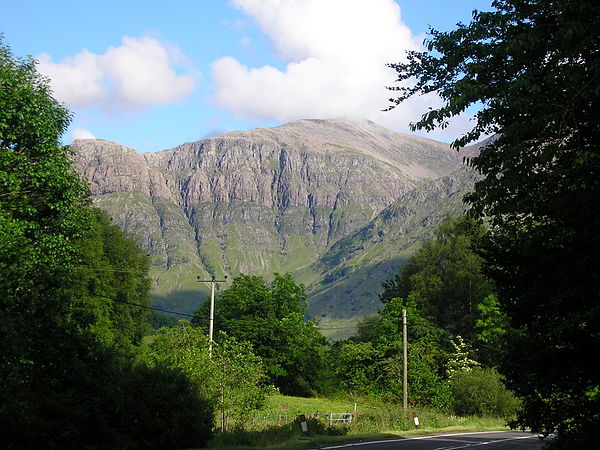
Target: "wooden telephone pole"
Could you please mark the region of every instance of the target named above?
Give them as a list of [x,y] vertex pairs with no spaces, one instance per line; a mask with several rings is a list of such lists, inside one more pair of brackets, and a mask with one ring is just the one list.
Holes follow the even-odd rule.
[[215,280],[214,274],[210,280],[201,280],[199,276],[197,278],[198,282],[211,282],[211,300],[210,304],[209,327],[209,356],[212,357],[213,334],[214,328],[214,318],[215,296],[215,283],[224,283],[228,279],[225,275],[223,280]]
[[406,411],[408,407],[408,388],[407,365],[407,320],[406,311],[404,308],[402,312],[403,324],[403,409]]

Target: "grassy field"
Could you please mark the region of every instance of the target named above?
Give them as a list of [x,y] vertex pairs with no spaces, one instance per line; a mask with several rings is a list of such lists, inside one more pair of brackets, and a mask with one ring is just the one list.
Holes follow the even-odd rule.
[[[456,417],[433,410],[420,408],[404,411],[400,405],[356,398],[352,399],[301,398],[278,395],[273,395],[263,411],[249,419],[243,430],[235,430],[217,434],[210,444],[208,448],[231,449],[248,449],[255,448],[278,449],[296,449],[311,448],[342,442],[358,442],[367,440],[404,437],[437,433],[441,431],[448,432],[493,430],[504,429],[506,421],[502,418]],[[353,413],[353,421],[348,424],[329,424],[328,413]],[[300,414],[306,415],[308,431],[302,433],[298,419]],[[418,413],[420,425],[418,429],[414,426],[412,412]]]
[[310,398],[294,397],[282,395],[274,395],[269,398],[265,411],[274,414],[290,414],[294,415],[305,414],[312,414],[319,411],[325,413],[330,412],[334,413],[353,412],[354,402],[346,400],[339,400],[323,398]]

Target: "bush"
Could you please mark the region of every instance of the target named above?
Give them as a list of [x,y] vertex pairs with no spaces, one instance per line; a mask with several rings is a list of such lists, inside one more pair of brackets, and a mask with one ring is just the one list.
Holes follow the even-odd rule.
[[[350,430],[350,425],[344,424],[330,425],[327,420],[327,418],[323,417],[320,419],[312,417],[307,419],[307,434],[311,436],[319,435],[336,436],[342,436],[348,434]],[[296,423],[299,428],[300,424],[299,418]]]
[[519,406],[518,400],[503,384],[500,374],[492,369],[473,368],[469,370],[463,370],[453,373],[450,379],[450,388],[452,395],[451,405],[455,413],[459,415],[473,415],[503,417],[507,418],[514,416]]
[[114,425],[120,441],[115,443],[118,447],[129,448],[177,448],[204,447],[212,435],[212,430],[214,423],[214,409],[206,400],[199,398],[196,387],[180,371],[158,367],[150,368],[143,365],[139,365],[123,378],[122,395],[118,403]]
[[4,448],[119,448],[138,449],[203,447],[210,439],[214,422],[214,413],[212,405],[198,395],[197,387],[178,371],[161,367],[150,368],[143,364],[132,364],[125,355],[99,350],[93,354],[84,355],[86,364],[81,363],[81,371],[65,371],[63,378],[48,379],[46,389],[42,391],[42,387],[23,384],[20,390],[13,392],[13,399],[0,405],[0,441]]

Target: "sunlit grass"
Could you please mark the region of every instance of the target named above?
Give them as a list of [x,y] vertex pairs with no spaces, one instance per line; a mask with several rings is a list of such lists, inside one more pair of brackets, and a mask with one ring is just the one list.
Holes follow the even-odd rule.
[[[263,411],[249,419],[244,429],[235,430],[217,434],[210,444],[210,448],[229,449],[259,448],[274,449],[299,449],[343,442],[355,442],[391,438],[397,438],[440,433],[497,430],[505,428],[506,420],[501,418],[460,417],[427,408],[411,407],[405,412],[401,405],[363,398],[330,399],[326,398],[304,398],[279,395],[273,395],[269,399]],[[327,413],[354,413],[356,407],[356,414],[352,423],[348,425],[328,425]],[[308,433],[302,433],[298,418],[301,413],[308,418]],[[420,428],[415,427],[412,412],[418,413]],[[318,420],[313,416],[318,412]]]

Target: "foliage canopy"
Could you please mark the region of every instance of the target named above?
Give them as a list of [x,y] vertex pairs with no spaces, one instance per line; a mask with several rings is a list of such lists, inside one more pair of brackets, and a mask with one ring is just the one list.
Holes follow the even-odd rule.
[[[14,58],[0,37],[0,387],[0,416],[4,423],[42,419],[44,404],[33,402],[32,397],[51,391],[70,382],[70,375],[63,372],[66,365],[76,372],[84,363],[78,355],[87,353],[87,344],[79,338],[77,324],[70,320],[72,298],[69,293],[70,273],[77,261],[76,240],[86,229],[86,211],[83,205],[87,190],[70,166],[68,150],[58,140],[70,122],[69,112],[51,97],[47,82],[37,73],[34,60]],[[29,426],[22,422],[24,430]]]
[[[327,349],[325,340],[312,321],[305,321],[304,315],[307,305],[307,295],[303,285],[296,284],[290,274],[274,274],[274,281],[268,285],[261,276],[241,275],[235,278],[230,286],[219,296],[215,308],[215,330],[222,331],[238,340],[251,343],[255,353],[263,359],[270,381],[288,395],[310,395],[316,391],[322,390],[323,379],[327,361]],[[207,301],[195,313],[193,324],[208,327],[209,305]]]
[[384,283],[384,290],[379,297],[384,303],[396,296],[407,300],[410,296],[416,303],[421,311],[438,326],[444,329],[453,336],[460,335],[469,340],[473,338],[475,321],[478,316],[477,305],[493,291],[493,282],[483,274],[483,258],[476,252],[485,229],[472,218],[463,216],[454,219],[448,218],[436,229],[434,238],[424,242],[394,278]]
[[161,329],[156,335],[147,337],[140,349],[139,360],[153,368],[163,368],[180,371],[192,383],[198,396],[214,406],[218,416],[218,422],[222,431],[243,425],[250,415],[262,407],[270,390],[264,383],[266,378],[262,360],[253,353],[249,343],[240,342],[222,334],[213,347],[212,356],[209,356],[208,338],[202,329],[183,322],[175,327]]
[[136,243],[127,237],[119,227],[111,223],[110,217],[105,213],[97,209],[91,209],[90,214],[91,221],[88,230],[78,242],[81,263],[77,267],[74,274],[75,282],[73,295],[77,298],[75,314],[79,314],[78,321],[90,323],[90,331],[105,345],[115,345],[122,348],[128,348],[139,343],[142,337],[147,330],[150,313],[149,309],[143,308],[150,306],[150,280],[148,276],[148,258]]

